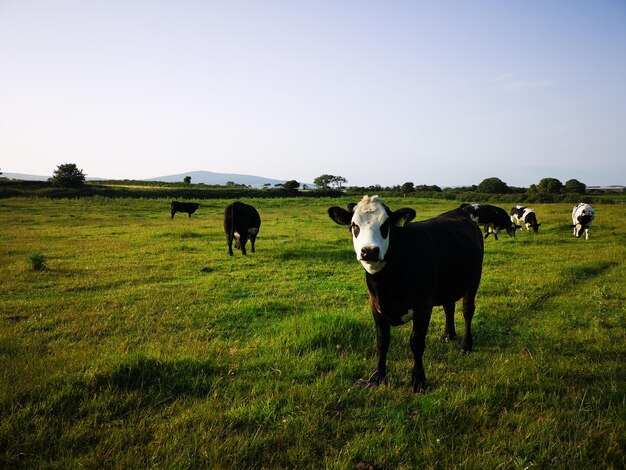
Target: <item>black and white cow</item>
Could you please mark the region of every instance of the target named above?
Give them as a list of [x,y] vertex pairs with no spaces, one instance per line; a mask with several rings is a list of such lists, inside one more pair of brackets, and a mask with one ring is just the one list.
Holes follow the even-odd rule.
[[224,228],[227,238],[227,242],[230,256],[233,256],[232,243],[235,239],[235,248],[240,249],[243,255],[247,255],[245,245],[250,238],[251,246],[251,251],[255,253],[255,242],[260,228],[261,222],[260,216],[258,212],[253,206],[237,201],[228,206],[225,210],[224,217]]
[[589,239],[589,230],[595,217],[595,213],[593,208],[591,205],[584,203],[580,203],[574,207],[572,213],[572,221],[573,235],[580,239],[583,231],[585,232],[585,239]]
[[199,205],[198,203],[190,203],[184,202],[172,201],[171,206],[171,218],[173,219],[175,214],[178,212],[183,212],[188,213],[190,219],[193,213],[198,209]]
[[485,240],[492,232],[496,240],[498,240],[498,233],[504,229],[509,236],[514,237],[517,229],[522,227],[513,223],[505,210],[499,207],[487,204],[469,204],[463,203],[459,208],[467,213],[472,220],[480,226],[484,226],[485,236]]
[[532,228],[533,232],[537,235],[539,227],[542,223],[538,223],[536,215],[533,209],[528,208],[524,206],[518,205],[511,209],[510,214],[510,218],[512,223],[516,225],[520,224],[524,224],[528,232]]
[[414,391],[424,391],[426,382],[423,361],[426,335],[433,306],[443,306],[446,318],[444,337],[451,339],[456,336],[454,321],[455,302],[462,298],[465,327],[461,350],[468,353],[472,348],[471,323],[475,309],[475,298],[481,278],[483,257],[483,240],[480,230],[463,211],[457,209],[417,223],[408,223],[417,215],[413,209],[405,208],[392,212],[377,196],[365,196],[359,203],[348,210],[336,206],[328,208],[328,214],[337,224],[350,226],[356,258],[364,267],[371,308],[377,331],[377,366],[371,377],[365,382],[367,386],[379,385],[386,377],[386,358],[390,342],[390,328],[412,321],[411,347],[414,357],[412,384]]

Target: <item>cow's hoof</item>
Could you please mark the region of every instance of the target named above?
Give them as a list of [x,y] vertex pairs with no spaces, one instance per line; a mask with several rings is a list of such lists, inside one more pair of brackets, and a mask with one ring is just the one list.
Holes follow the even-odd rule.
[[457,337],[456,336],[455,334],[444,333],[441,337],[441,341],[444,342],[448,342],[453,340]]
[[380,385],[380,384],[384,382],[384,378],[380,378],[377,373],[376,371],[371,377],[367,379],[363,378],[357,381],[357,385],[361,386],[363,388],[367,388],[376,387]]
[[373,463],[365,461],[361,461],[355,464],[355,469],[360,470],[378,470],[382,468],[380,465]]
[[362,388],[371,388],[379,386],[381,381],[362,378],[357,381],[357,385],[361,387]]
[[426,386],[425,382],[418,382],[413,384],[413,389],[414,393],[419,393],[421,394],[426,392]]

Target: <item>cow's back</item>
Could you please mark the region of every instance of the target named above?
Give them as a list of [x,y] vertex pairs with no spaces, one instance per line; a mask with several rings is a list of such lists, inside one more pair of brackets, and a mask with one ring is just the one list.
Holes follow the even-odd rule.
[[[432,259],[436,280],[434,300],[436,305],[457,300],[469,291],[476,291],[480,282],[484,251],[483,237],[478,227],[463,211],[455,210],[433,218],[407,225],[410,230],[422,232],[421,240],[429,240],[430,245],[419,246],[421,251],[417,259]],[[426,252],[431,251],[432,255]]]
[[224,228],[227,233],[232,233],[236,232],[241,233],[247,232],[251,228],[256,228],[257,231],[261,224],[260,216],[257,210],[253,206],[237,201],[226,207],[224,215]]

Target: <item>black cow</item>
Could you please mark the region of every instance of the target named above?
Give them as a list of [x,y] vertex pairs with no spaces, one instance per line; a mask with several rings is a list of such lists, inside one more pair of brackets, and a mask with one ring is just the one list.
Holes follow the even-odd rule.
[[422,360],[425,347],[425,340],[433,306],[443,306],[446,319],[444,338],[451,339],[456,336],[454,321],[455,302],[462,297],[465,329],[461,350],[468,353],[473,347],[471,324],[475,309],[475,298],[481,278],[484,247],[480,230],[464,211],[457,209],[418,223],[409,223],[416,215],[414,209],[404,208],[393,212],[376,196],[366,196],[350,211],[337,206],[328,208],[328,214],[336,223],[350,226],[356,256],[365,269],[371,309],[377,329],[377,366],[371,377],[365,382],[367,386],[378,385],[386,377],[386,357],[390,342],[390,328],[412,320],[411,348],[414,356],[412,383],[413,391],[423,391],[425,387],[425,374]]
[[190,219],[193,213],[198,209],[199,205],[198,203],[190,203],[184,202],[172,201],[171,206],[171,218],[173,219],[175,214],[178,212],[183,212],[188,213]]
[[542,223],[538,223],[536,215],[533,209],[523,206],[517,205],[511,209],[510,214],[510,219],[513,224],[525,224],[527,231],[533,230],[534,234],[537,234],[539,227]]
[[522,227],[513,223],[505,210],[499,207],[487,204],[469,204],[463,203],[459,208],[467,213],[472,220],[479,225],[484,226],[485,234],[485,240],[492,232],[496,240],[498,240],[498,233],[504,229],[509,236],[515,236],[516,230]]
[[251,251],[255,253],[255,241],[261,225],[261,220],[258,212],[253,206],[237,201],[228,206],[225,210],[224,217],[224,228],[227,238],[227,242],[229,250],[229,254],[233,256],[232,243],[235,239],[235,248],[240,249],[243,255],[247,255],[245,246],[249,237],[251,244]]

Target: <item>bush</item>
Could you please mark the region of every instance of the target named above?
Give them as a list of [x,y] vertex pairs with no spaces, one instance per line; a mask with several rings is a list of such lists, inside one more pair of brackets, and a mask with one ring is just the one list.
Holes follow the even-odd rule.
[[34,251],[28,256],[28,260],[32,269],[36,271],[40,271],[45,270],[48,268],[47,264],[47,260],[44,254],[40,251]]

